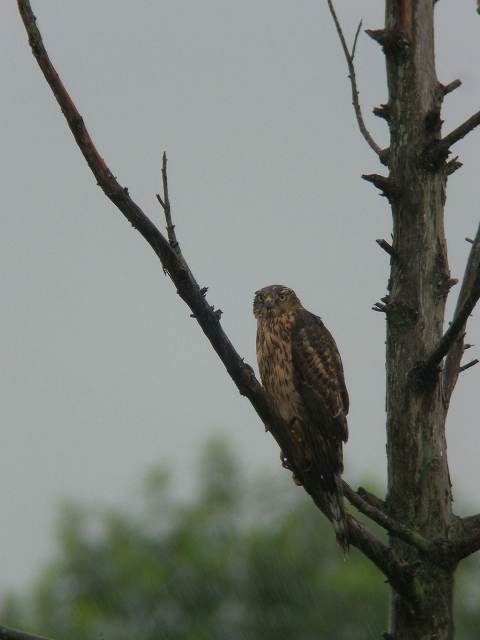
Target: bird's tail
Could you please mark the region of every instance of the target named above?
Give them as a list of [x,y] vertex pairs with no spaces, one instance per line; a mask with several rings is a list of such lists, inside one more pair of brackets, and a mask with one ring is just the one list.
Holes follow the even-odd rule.
[[328,491],[328,499],[332,517],[332,523],[335,531],[337,542],[342,551],[345,560],[349,555],[348,531],[343,494],[341,475],[339,474],[335,474],[335,491]]

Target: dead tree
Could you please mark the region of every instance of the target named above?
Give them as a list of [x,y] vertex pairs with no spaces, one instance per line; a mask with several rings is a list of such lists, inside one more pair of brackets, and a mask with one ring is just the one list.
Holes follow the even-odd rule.
[[[349,69],[355,113],[362,133],[388,174],[363,175],[390,201],[393,220],[393,242],[377,241],[390,257],[391,270],[387,295],[373,307],[387,316],[387,425],[388,493],[385,501],[361,489],[355,492],[345,483],[345,495],[356,508],[387,531],[389,544],[348,513],[349,540],[384,573],[391,589],[389,630],[383,635],[391,640],[451,640],[454,636],[452,606],[455,569],[460,561],[480,548],[480,514],[466,518],[454,517],[446,451],[445,426],[448,407],[459,373],[476,363],[461,364],[467,320],[480,296],[480,228],[473,242],[455,313],[447,331],[443,333],[446,299],[454,281],[448,267],[443,218],[447,177],[461,166],[457,159],[448,160],[451,147],[480,123],[480,111],[442,138],[441,104],[445,96],[461,84],[457,79],[444,86],[436,78],[433,42],[434,0],[386,0],[386,23],[383,29],[366,31],[383,49],[387,65],[388,102],[373,111],[387,122],[390,132],[390,146],[381,150],[367,131],[361,113],[353,63],[355,46],[349,52],[331,2],[327,0],[338,30]],[[207,303],[206,290],[197,284],[181,252],[171,221],[165,155],[163,162],[163,195],[158,197],[167,218],[167,237],[163,236],[114,177],[96,149],[77,110],[48,57],[28,0],[17,1],[28,34],[31,49],[59,104],[80,149],[104,193],[151,245],[163,267],[225,366],[241,394],[247,397],[282,449],[290,465],[319,509],[328,515],[321,488],[305,470],[308,466],[288,425],[273,410],[251,367],[239,356],[220,325],[221,311]],[[32,638],[2,627],[1,638]]]

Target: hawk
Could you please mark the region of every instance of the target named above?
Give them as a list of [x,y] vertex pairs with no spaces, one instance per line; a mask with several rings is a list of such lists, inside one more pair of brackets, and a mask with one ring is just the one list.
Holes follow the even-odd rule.
[[300,442],[305,446],[310,463],[305,473],[320,473],[321,482],[327,496],[338,544],[346,557],[348,553],[347,527],[341,480],[343,469],[342,443],[347,442],[348,436],[347,416],[349,404],[342,363],[335,341],[320,318],[305,309],[293,290],[281,285],[273,285],[259,290],[255,294],[253,310],[257,323],[256,352],[262,383],[272,404],[281,416],[295,431]]

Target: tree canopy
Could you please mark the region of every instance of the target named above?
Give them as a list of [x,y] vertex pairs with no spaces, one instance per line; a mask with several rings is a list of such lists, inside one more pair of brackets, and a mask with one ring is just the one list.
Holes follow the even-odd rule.
[[[196,497],[188,502],[178,494],[169,475],[161,465],[147,473],[133,507],[88,507],[66,502],[61,511],[57,532],[58,551],[25,594],[8,596],[3,603],[2,622],[61,640],[100,637],[119,640],[188,639],[341,639],[360,640],[379,637],[385,626],[387,592],[382,575],[362,554],[354,550],[348,564],[342,561],[326,519],[310,505],[308,498],[291,481],[287,473],[275,478],[264,475],[246,477],[227,444],[219,439],[209,442],[200,459],[195,479]],[[480,613],[476,605],[474,573],[479,563],[472,557],[458,573],[458,637],[466,637],[480,626]]]

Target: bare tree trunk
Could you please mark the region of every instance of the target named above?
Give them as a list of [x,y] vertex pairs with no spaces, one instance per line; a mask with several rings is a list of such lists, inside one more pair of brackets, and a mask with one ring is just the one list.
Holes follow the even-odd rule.
[[[446,298],[450,284],[443,216],[446,182],[446,165],[434,166],[428,163],[426,152],[440,137],[440,108],[445,92],[436,78],[434,52],[433,0],[386,0],[386,30],[369,33],[383,45],[386,58],[389,97],[387,110],[391,139],[388,160],[390,171],[386,193],[391,203],[393,219],[393,247],[389,293],[386,302],[387,326],[387,426],[388,488],[387,507],[389,515],[429,539],[439,536],[449,537],[452,522],[451,493],[446,451],[445,424],[447,410],[437,372],[423,374],[422,365],[442,338]],[[425,563],[416,578],[423,593],[421,610],[414,610],[395,593],[391,593],[390,632],[396,640],[445,640],[453,638],[452,598],[454,569]],[[412,563],[417,557],[417,550],[393,537],[390,543],[401,558]]]

